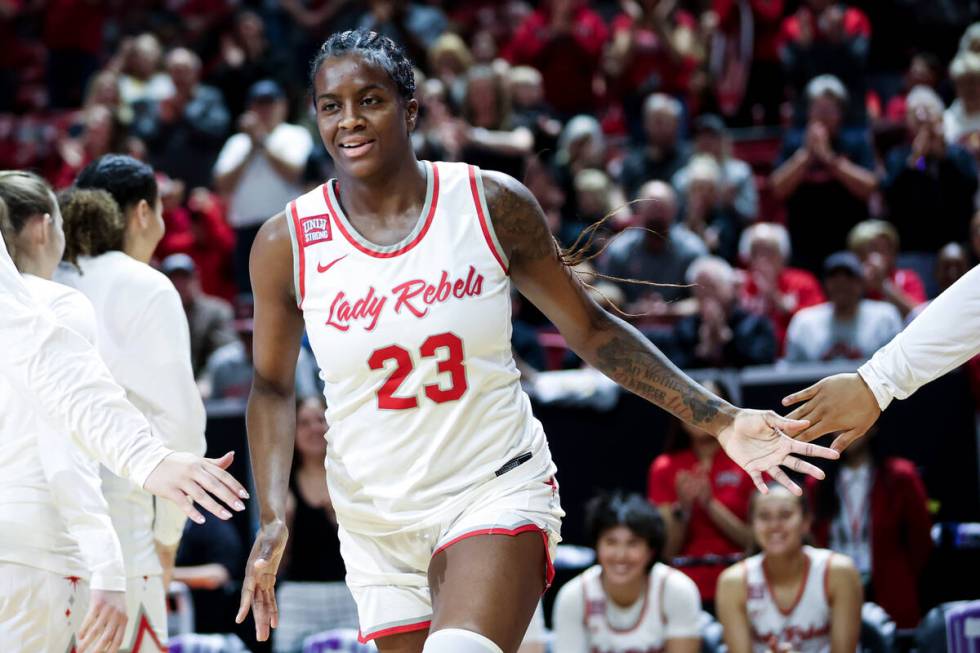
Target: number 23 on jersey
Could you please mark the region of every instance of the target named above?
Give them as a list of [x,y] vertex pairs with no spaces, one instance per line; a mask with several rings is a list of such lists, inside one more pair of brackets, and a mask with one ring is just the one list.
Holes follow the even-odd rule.
[[[463,364],[464,356],[462,339],[450,332],[432,335],[424,341],[420,348],[419,354],[421,358],[437,358],[437,372],[441,375],[448,375],[449,385],[445,388],[439,383],[423,385],[423,392],[428,399],[436,403],[443,403],[457,400],[468,390],[465,368]],[[398,389],[412,370],[414,365],[411,352],[397,345],[390,345],[374,351],[367,361],[371,370],[382,370],[389,367],[388,362],[393,361],[390,373],[377,393],[378,409],[395,410],[404,410],[419,407],[419,396],[397,396]]]

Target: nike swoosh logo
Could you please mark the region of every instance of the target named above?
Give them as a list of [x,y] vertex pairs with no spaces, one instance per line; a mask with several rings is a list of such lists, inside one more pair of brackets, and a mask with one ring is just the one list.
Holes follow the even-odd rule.
[[318,273],[323,273],[327,272],[330,268],[340,261],[349,255],[346,254],[332,261],[325,265],[318,263],[317,268]]

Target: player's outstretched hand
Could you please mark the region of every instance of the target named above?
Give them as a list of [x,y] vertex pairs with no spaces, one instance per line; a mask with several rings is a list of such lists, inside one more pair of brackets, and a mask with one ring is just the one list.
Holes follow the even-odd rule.
[[90,597],[89,610],[79,631],[78,653],[116,653],[122,644],[127,622],[125,591],[91,590]]
[[204,516],[193,506],[194,502],[225,521],[233,514],[216,501],[215,497],[238,512],[246,509],[242,499],[247,499],[249,495],[243,486],[225,470],[233,462],[234,452],[229,452],[218,459],[210,459],[183,452],[176,452],[167,456],[150,474],[143,485],[144,489],[155,495],[169,499],[182,508],[189,518],[199,524],[204,522]]
[[288,530],[283,522],[274,522],[262,526],[253,545],[248,561],[242,590],[239,610],[236,616],[236,623],[242,623],[251,609],[255,623],[257,641],[267,641],[271,628],[277,628],[279,619],[275,593],[276,577],[288,537]]
[[717,439],[729,457],[747,472],[760,492],[766,493],[767,489],[762,477],[763,471],[798,496],[802,494],[801,488],[779,467],[783,466],[822,480],[826,475],[818,468],[792,454],[831,459],[837,459],[840,454],[832,449],[798,441],[790,437],[809,426],[809,421],[784,418],[772,411],[740,409],[731,424],[721,431]]
[[803,390],[785,397],[782,402],[785,407],[805,401],[787,416],[793,419],[807,419],[811,424],[797,433],[796,438],[808,442],[828,433],[839,433],[830,446],[837,451],[842,451],[853,442],[865,434],[880,416],[881,410],[872,392],[857,372],[830,376]]

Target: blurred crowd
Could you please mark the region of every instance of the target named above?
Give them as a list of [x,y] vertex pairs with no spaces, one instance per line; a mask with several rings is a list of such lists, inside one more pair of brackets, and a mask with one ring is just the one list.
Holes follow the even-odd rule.
[[[194,371],[205,399],[244,399],[251,385],[251,304],[246,258],[259,226],[294,197],[332,177],[332,165],[317,136],[307,89],[308,62],[326,36],[341,29],[370,28],[396,39],[414,59],[421,115],[413,140],[419,158],[467,162],[511,174],[525,183],[542,206],[554,235],[600,302],[630,321],[683,368],[722,368],[866,358],[892,338],[934,297],[980,261],[980,195],[980,3],[924,0],[537,0],[0,0],[0,169],[31,169],[57,189],[69,186],[86,165],[108,153],[125,153],[154,166],[165,230],[152,258],[177,289],[190,325]],[[877,457],[871,441],[812,494],[812,517],[818,542],[850,555],[866,589],[901,626],[914,627],[920,616],[914,589],[929,549],[925,490],[911,462]],[[748,512],[752,484],[708,439],[677,424],[673,444],[651,467],[649,500],[658,507],[666,534],[655,542],[659,559],[687,559],[703,605],[711,608],[719,574],[754,538]],[[322,405],[315,405],[321,382],[308,347],[302,348],[297,374],[299,430],[293,485],[294,514],[313,539],[336,527],[322,480]],[[542,314],[514,295],[514,348],[524,375],[583,366]],[[334,602],[338,625],[349,625],[349,597],[303,584],[343,580],[340,559],[294,547],[284,588],[293,615],[314,604]],[[217,591],[242,572],[243,543],[214,545],[221,534],[193,535],[185,537],[183,580],[196,591]],[[868,520],[854,530],[850,501],[864,500]],[[296,650],[305,632],[300,628],[280,650]],[[980,360],[969,366],[980,399]]]

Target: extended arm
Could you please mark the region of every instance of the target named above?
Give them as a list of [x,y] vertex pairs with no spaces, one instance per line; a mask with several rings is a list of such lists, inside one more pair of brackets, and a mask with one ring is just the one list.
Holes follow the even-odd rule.
[[268,638],[270,628],[279,625],[274,590],[276,574],[287,541],[286,514],[289,476],[295,437],[295,370],[303,328],[302,315],[297,306],[293,286],[293,264],[288,228],[284,214],[277,214],[261,228],[252,249],[250,265],[255,303],[253,346],[254,378],[247,410],[247,428],[253,471],[260,507],[260,529],[248,560],[237,621],[241,624],[251,607],[254,612],[257,638],[262,642]]
[[784,399],[784,405],[806,402],[791,413],[791,417],[810,419],[811,426],[798,433],[801,439],[811,440],[830,432],[843,432],[832,445],[840,451],[866,432],[892,400],[907,398],[920,387],[956,368],[980,352],[980,266],[972,269],[938,297],[908,326],[853,374],[834,375]]
[[0,349],[0,372],[16,385],[27,389],[35,402],[30,408],[49,416],[54,423],[66,433],[72,433],[85,453],[105,464],[114,473],[138,483],[150,492],[177,502],[187,514],[199,522],[204,519],[187,499],[192,498],[214,514],[224,516],[227,512],[208,495],[208,491],[230,505],[247,496],[243,487],[221,468],[231,463],[230,457],[217,463],[170,451],[152,436],[145,418],[126,401],[125,393],[114,381],[104,364],[86,340],[71,329],[57,325],[47,312],[35,305],[9,257],[6,247],[0,237],[0,311],[4,344]]
[[559,329],[575,353],[621,385],[687,422],[700,427],[717,437],[729,456],[744,468],[763,492],[762,471],[766,472],[798,493],[799,489],[778,466],[783,464],[822,479],[823,473],[813,466],[789,454],[798,453],[835,458],[837,454],[824,448],[803,449],[781,431],[794,433],[805,427],[807,423],[788,421],[771,412],[741,410],[710,393],[678,369],[651,343],[630,325],[600,308],[591,298],[574,272],[561,261],[558,248],[548,229],[543,212],[527,189],[507,175],[486,172],[484,176],[487,200],[496,233],[510,261],[510,274],[519,291],[540,309]]

